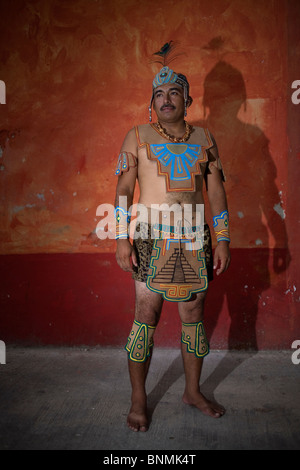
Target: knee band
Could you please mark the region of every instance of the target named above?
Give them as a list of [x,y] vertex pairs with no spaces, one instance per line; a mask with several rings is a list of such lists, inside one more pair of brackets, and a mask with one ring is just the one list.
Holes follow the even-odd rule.
[[145,362],[150,355],[150,348],[153,347],[153,337],[156,327],[151,326],[144,323],[141,323],[135,320],[133,324],[132,329],[127,342],[125,349],[129,354],[129,359],[136,362]]
[[182,323],[182,335],[181,342],[187,345],[187,351],[190,353],[194,353],[196,357],[200,358],[206,356],[209,352],[209,345],[205,333],[204,327],[202,321],[195,323]]

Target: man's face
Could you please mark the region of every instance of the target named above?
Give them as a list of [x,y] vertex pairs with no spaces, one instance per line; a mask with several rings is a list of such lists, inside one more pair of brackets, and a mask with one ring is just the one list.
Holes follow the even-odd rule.
[[176,84],[165,84],[160,86],[155,89],[154,94],[153,107],[155,111],[160,122],[176,122],[180,120],[184,119],[184,95],[183,88]]

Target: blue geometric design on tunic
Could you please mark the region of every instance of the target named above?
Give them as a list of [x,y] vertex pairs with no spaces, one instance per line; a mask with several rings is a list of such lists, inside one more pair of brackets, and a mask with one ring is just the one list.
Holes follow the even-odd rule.
[[192,168],[198,160],[204,161],[201,151],[201,145],[193,145],[181,143],[176,143],[174,144],[168,144],[150,145],[151,150],[163,167],[167,167],[171,166],[169,170],[170,179],[174,181],[179,181],[191,179],[191,174],[189,168]]

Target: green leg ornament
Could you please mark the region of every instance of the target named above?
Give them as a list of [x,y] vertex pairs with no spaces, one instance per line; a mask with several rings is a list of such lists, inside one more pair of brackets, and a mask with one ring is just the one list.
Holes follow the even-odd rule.
[[209,352],[209,346],[202,321],[195,323],[182,323],[182,335],[181,342],[187,345],[187,351],[190,353],[194,353],[196,357],[201,358],[206,356]]
[[153,337],[156,327],[151,326],[144,323],[141,323],[135,320],[132,327],[125,349],[129,354],[129,359],[135,362],[145,362],[150,355],[150,348],[153,347]]

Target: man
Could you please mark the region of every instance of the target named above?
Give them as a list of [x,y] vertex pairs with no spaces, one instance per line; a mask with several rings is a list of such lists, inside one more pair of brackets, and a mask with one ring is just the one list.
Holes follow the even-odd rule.
[[[134,273],[136,298],[134,323],[127,342],[128,364],[132,390],[132,403],[127,422],[130,429],[144,432],[148,430],[147,399],[145,384],[152,354],[154,333],[160,317],[164,300],[177,302],[182,326],[182,353],[186,383],[182,402],[196,407],[204,413],[216,418],[221,417],[225,411],[223,407],[208,400],[201,394],[199,384],[203,360],[209,349],[203,325],[203,310],[208,283],[212,278],[212,268],[216,269],[217,275],[225,271],[230,264],[228,214],[226,197],[223,185],[224,178],[216,144],[208,130],[190,126],[185,120],[187,109],[192,103],[187,78],[164,65],[153,81],[153,92],[149,108],[150,123],[136,127],[129,131],[123,143],[116,172],[118,179],[116,193],[115,212],[117,223],[116,239],[117,243],[116,259],[121,269]],[[205,222],[203,227],[199,221],[199,209],[204,203],[202,189],[204,181],[212,214],[218,243],[216,247],[212,266],[211,242],[209,229]],[[133,245],[128,236],[128,226],[130,222],[129,208],[132,204],[136,180],[140,188],[139,204],[145,209],[138,221]],[[157,117],[157,123],[151,122],[152,103]],[[182,218],[178,217],[186,207]]]

